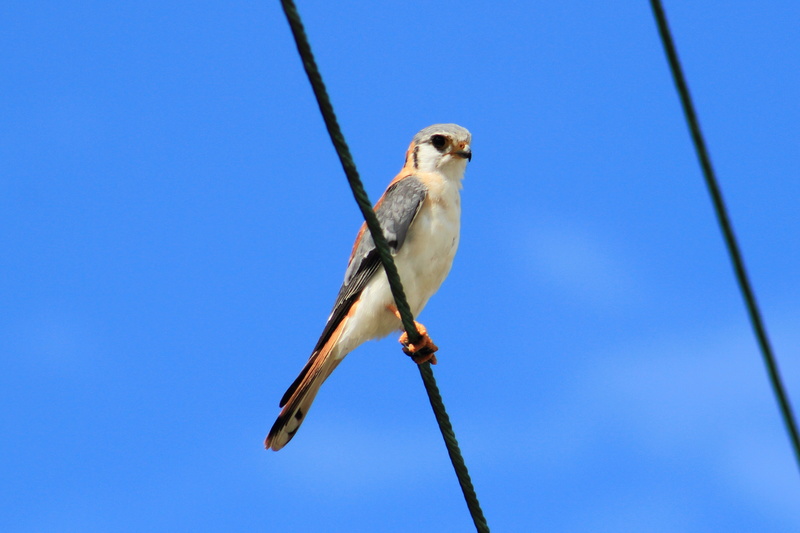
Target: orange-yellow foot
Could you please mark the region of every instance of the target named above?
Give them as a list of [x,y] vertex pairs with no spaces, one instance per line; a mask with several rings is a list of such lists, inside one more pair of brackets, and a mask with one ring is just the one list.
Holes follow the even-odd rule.
[[416,363],[421,364],[427,362],[436,365],[437,361],[434,353],[439,349],[428,336],[426,328],[421,324],[415,321],[415,325],[420,335],[419,341],[414,344],[410,343],[406,331],[400,336],[399,341],[403,346],[403,351],[413,359]]

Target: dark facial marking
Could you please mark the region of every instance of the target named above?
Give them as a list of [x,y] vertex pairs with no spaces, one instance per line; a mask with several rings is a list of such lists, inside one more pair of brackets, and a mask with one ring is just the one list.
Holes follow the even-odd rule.
[[418,145],[414,147],[413,154],[413,164],[414,168],[418,168],[418,155],[419,147]]

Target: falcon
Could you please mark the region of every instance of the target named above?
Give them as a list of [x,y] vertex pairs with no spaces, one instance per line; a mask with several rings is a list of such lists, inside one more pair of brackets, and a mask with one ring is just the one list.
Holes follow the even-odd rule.
[[[375,205],[374,210],[390,247],[412,314],[417,317],[449,273],[459,243],[460,221],[460,191],[467,162],[471,160],[471,133],[457,124],[437,124],[425,128],[415,135],[406,153],[404,166]],[[328,320],[306,364],[280,400],[281,411],[265,441],[265,448],[277,451],[284,447],[296,434],[322,384],[346,355],[368,340],[381,338],[403,328],[384,269],[371,235],[363,223],[355,241],[343,282]],[[405,332],[399,337],[403,348],[418,364],[429,362],[436,364],[435,352],[437,348],[428,335],[425,327],[415,322],[421,336],[419,343],[411,344]]]

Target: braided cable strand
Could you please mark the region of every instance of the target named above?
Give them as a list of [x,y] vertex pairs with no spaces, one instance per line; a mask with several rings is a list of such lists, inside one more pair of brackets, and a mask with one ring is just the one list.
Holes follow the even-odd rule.
[[712,202],[747,309],[769,376],[770,381],[792,444],[797,464],[800,469],[800,438],[789,400],[779,372],[776,360],[744,265],[744,261],[733,230],[715,174],[683,72],[677,54],[663,7],[660,0],[651,0],[651,5],[668,61],[684,112]]
[[299,14],[293,0],[280,0],[293,34],[299,54],[310,82],[326,126],[356,201],[360,209],[375,243],[389,282],[404,327],[412,344],[418,341],[420,337],[415,324],[389,248],[367,194],[362,184],[353,159],[338,123],[334,110],[315,60]]
[[[293,0],[281,0],[282,6],[292,31],[296,44],[328,131],[338,155],[354,196],[372,236],[388,279],[403,326],[412,344],[421,338],[417,329],[387,242],[359,176],[350,152],[340,128],[320,73],[316,65],[313,54],[298,12]],[[483,514],[437,386],[429,362],[418,365],[421,376],[465,499],[477,531],[481,533],[488,533],[489,529]]]
[[480,533],[489,533],[489,528],[480,506],[465,463],[460,451],[459,446],[448,415],[445,410],[443,401],[440,394],[429,363],[419,364],[419,370],[438,424],[445,442],[448,453],[455,470],[476,529]]

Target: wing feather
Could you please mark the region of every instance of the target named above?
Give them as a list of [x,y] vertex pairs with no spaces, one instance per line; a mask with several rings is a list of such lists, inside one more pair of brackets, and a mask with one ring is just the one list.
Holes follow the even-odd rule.
[[[331,313],[320,337],[307,363],[281,399],[279,407],[284,407],[304,380],[313,365],[314,358],[323,348],[351,309],[366,285],[379,269],[381,265],[378,253],[371,235],[364,224],[361,228],[341,287]],[[375,206],[376,215],[393,254],[397,253],[405,241],[409,228],[416,217],[428,193],[427,188],[421,180],[412,175],[393,182]]]
[[[387,190],[376,205],[375,212],[393,255],[399,251],[405,241],[409,228],[416,217],[428,193],[427,187],[421,180],[412,175],[394,182]],[[327,323],[314,350],[319,350],[348,311],[368,282],[381,266],[380,258],[372,237],[364,224],[361,229],[345,274],[345,278],[338,295]]]

